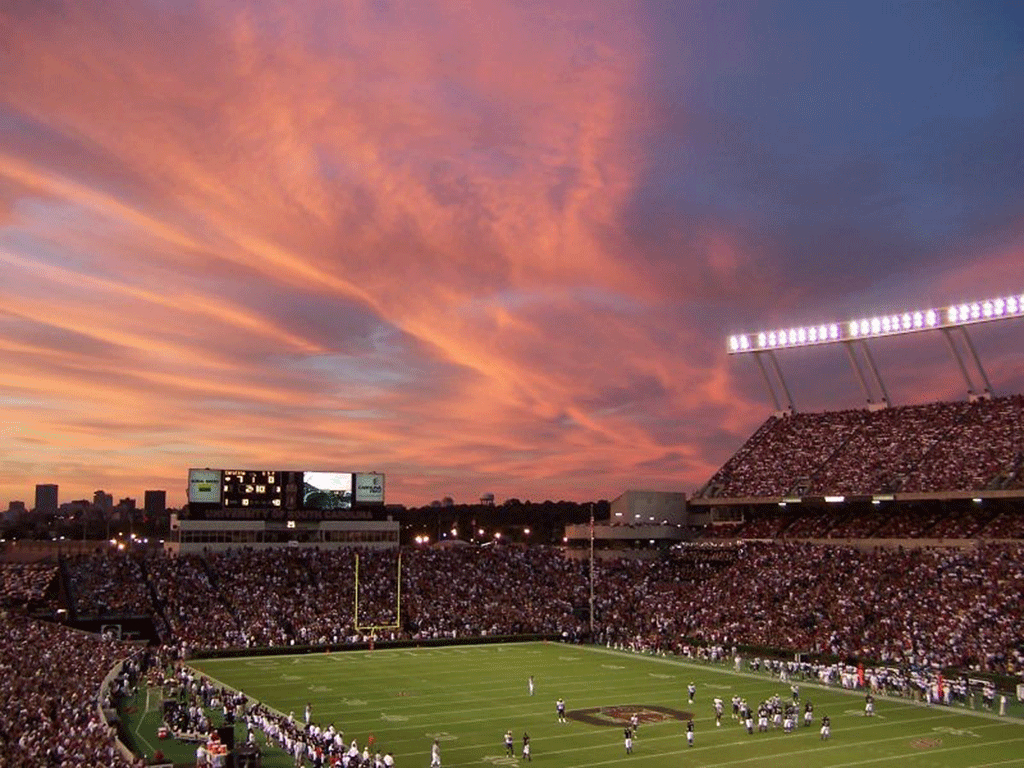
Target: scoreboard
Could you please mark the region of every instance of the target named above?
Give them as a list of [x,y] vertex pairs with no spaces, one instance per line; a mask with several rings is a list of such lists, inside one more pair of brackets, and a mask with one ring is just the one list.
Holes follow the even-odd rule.
[[[289,513],[320,512],[322,517],[344,516],[343,511],[358,507],[384,506],[384,475],[380,473],[327,472],[323,471],[225,470],[204,468],[189,470],[188,495],[190,509],[201,511],[204,516],[214,516],[219,510],[229,517],[258,517],[258,514],[248,515],[239,514],[244,510],[273,512],[278,510]],[[315,515],[294,515],[309,518]]]
[[222,502],[224,507],[229,508],[235,507],[280,508],[284,506],[284,497],[281,473],[273,471],[264,471],[227,470],[222,472]]

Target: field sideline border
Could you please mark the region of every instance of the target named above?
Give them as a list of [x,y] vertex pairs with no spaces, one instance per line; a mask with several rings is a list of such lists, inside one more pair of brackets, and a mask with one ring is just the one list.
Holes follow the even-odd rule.
[[[192,667],[186,661],[186,666],[193,672],[207,678],[217,684],[222,688],[245,695],[248,702],[253,702],[273,713],[283,718],[287,717],[284,713],[278,710],[232,686],[227,684],[211,675]],[[261,735],[264,743],[264,747],[275,750],[285,755],[290,761],[293,757],[287,753],[284,748],[271,741],[271,739],[268,734],[260,729],[256,729]],[[234,727],[236,727],[240,720],[236,719]],[[310,654],[293,654],[297,656]]]
[[158,749],[145,737],[139,731],[146,717],[149,713],[149,706],[150,688],[152,687],[146,684],[146,701],[144,709],[139,718],[133,730],[133,736],[137,739],[139,739],[147,745],[154,755]]
[[[716,763],[705,764],[702,768],[720,768],[751,763],[780,760],[807,754],[813,754],[829,749],[838,749],[849,750],[851,746],[848,742],[812,750],[804,749],[787,752],[778,752],[767,755],[759,755]],[[839,768],[888,761],[899,761],[899,756],[886,755],[865,760],[833,764],[829,768]],[[922,756],[930,756],[943,752],[948,752],[966,749],[976,749],[979,745],[974,743],[947,747],[938,747],[922,754]],[[879,744],[907,739],[907,734],[894,737],[858,742],[856,746]],[[581,765],[572,766],[568,768],[588,768],[592,766],[607,765],[621,762],[622,757],[613,759],[589,762]],[[1024,741],[1024,737],[988,741],[986,745],[999,745]],[[692,753],[693,749],[687,748],[658,753],[662,756],[675,756]],[[1019,764],[1018,759],[1012,762]]]

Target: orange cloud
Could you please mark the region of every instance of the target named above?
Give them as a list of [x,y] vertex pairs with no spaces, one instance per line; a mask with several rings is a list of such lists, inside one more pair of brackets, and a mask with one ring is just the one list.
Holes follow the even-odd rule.
[[0,495],[46,480],[74,487],[175,480],[170,501],[178,503],[188,465],[366,468],[387,471],[392,499],[416,504],[444,494],[470,500],[483,491],[536,499],[609,497],[635,484],[685,490],[699,485],[765,414],[736,367],[721,354],[722,294],[760,298],[765,258],[747,236],[699,217],[669,225],[658,216],[623,234],[651,159],[640,152],[651,72],[648,33],[620,6],[597,4],[567,9],[499,3],[341,4],[304,0],[241,6],[208,2],[159,9],[117,4],[0,10],[0,113],[13,127],[0,141],[0,346],[13,371],[0,382],[0,421],[18,425],[17,476],[0,477]]

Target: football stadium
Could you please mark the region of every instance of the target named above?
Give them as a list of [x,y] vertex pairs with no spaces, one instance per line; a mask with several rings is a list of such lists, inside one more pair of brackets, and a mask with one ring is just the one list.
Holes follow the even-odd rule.
[[[160,547],[101,543],[65,553],[8,542],[3,569],[4,752],[7,765],[413,766],[540,765],[574,768],[629,762],[649,766],[746,766],[788,761],[800,766],[1007,766],[1024,764],[1024,396],[994,396],[969,337],[971,324],[1019,316],[1024,296],[966,305],[729,339],[729,354],[754,354],[777,409],[689,499],[666,537],[635,546],[658,526],[621,518],[618,503],[559,545],[451,539],[406,541],[384,505],[385,477],[379,473],[189,469],[189,506],[173,519],[173,536]],[[930,331],[966,338],[975,374],[966,378],[963,400],[894,407],[872,362],[870,388],[862,367],[874,336]],[[866,406],[804,414],[789,401],[779,357],[788,346],[848,343],[854,372],[865,383]]]
[[1024,1],[1015,0],[0,0],[0,505],[0,768],[778,768],[1024,768]]

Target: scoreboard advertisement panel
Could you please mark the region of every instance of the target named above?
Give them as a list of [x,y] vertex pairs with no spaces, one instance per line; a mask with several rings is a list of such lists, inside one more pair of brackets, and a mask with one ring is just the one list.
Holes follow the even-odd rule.
[[384,475],[380,473],[356,473],[355,478],[354,489],[355,499],[357,503],[366,504],[384,504]]
[[384,498],[384,475],[379,473],[363,473],[307,471],[189,469],[189,516],[200,518],[255,519],[344,519],[352,516],[353,508],[363,506],[382,506]]
[[188,482],[188,503],[213,504],[219,504],[221,500],[221,471],[208,469],[189,469]]

